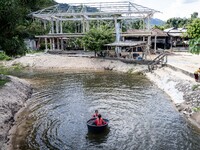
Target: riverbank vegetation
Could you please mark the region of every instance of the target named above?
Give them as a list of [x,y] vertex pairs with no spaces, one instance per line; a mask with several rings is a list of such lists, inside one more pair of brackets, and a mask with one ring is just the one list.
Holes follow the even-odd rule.
[[10,75],[14,73],[20,72],[21,70],[25,68],[22,64],[18,63],[17,63],[13,65],[8,67],[1,65],[0,66],[0,75]]
[[7,60],[11,60],[11,57],[10,57],[3,52],[0,52],[0,61],[4,60],[9,61]]
[[10,81],[9,79],[1,79],[0,77],[0,88],[6,84],[6,83]]
[[187,34],[190,39],[191,37],[189,44],[190,48],[190,52],[196,54],[200,54],[200,19],[198,18],[196,18],[192,23],[188,25]]

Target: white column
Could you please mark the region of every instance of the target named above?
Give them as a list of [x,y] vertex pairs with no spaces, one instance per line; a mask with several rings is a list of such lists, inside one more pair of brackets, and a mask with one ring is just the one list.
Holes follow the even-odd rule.
[[148,16],[147,24],[147,28],[149,32],[150,30],[150,16]]
[[143,31],[145,28],[145,19],[143,19]]
[[[47,47],[48,42],[47,44],[47,38],[45,38],[45,49],[47,52],[48,46]],[[45,20],[44,22],[44,29],[46,30],[47,29],[46,22]]]
[[53,39],[53,50],[55,50],[55,39],[53,37],[52,41]]
[[83,17],[82,23],[83,27],[83,31],[81,32],[85,33],[86,29],[85,24],[85,19]]
[[89,31],[90,28],[89,21],[88,19],[86,22],[86,32]]
[[61,19],[60,22],[60,33],[63,33],[63,24],[61,23],[63,23]]
[[51,32],[53,35],[54,31],[54,21],[55,20],[51,19]]
[[56,33],[59,33],[59,20],[56,20]]

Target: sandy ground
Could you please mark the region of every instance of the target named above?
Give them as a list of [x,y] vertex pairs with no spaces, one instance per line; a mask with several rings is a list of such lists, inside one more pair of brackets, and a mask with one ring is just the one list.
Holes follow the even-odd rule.
[[143,66],[141,65],[139,66],[131,64],[126,64],[120,61],[112,60],[107,60],[99,58],[79,57],[69,57],[66,55],[59,55],[45,54],[41,53],[41,54],[32,55],[28,55],[14,60],[7,63],[4,65],[11,66],[19,63],[24,66],[39,69],[51,69],[56,70],[67,69],[90,70],[110,70],[124,72],[136,72],[141,71],[147,69],[147,66]]
[[169,64],[177,68],[184,70],[193,74],[195,70],[198,70],[196,69],[200,68],[200,55],[195,55],[190,53],[184,52],[177,52],[175,53],[171,56],[168,57],[168,64]]

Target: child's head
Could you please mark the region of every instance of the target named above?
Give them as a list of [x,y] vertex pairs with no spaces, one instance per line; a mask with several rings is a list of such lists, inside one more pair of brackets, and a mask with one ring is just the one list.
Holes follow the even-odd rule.
[[99,113],[98,118],[101,118],[101,114],[100,115]]
[[95,113],[98,113],[98,110],[95,110]]

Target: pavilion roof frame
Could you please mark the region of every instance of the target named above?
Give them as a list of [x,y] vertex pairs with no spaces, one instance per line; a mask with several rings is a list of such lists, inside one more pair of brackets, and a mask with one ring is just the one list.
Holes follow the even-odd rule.
[[134,3],[129,1],[122,1],[118,2],[101,2],[81,3],[77,3],[59,4],[34,12],[30,14],[32,17],[37,18],[41,20],[47,20],[49,21],[53,19],[54,20],[67,21],[74,21],[83,20],[83,18],[86,20],[113,20],[113,18],[118,18],[116,19],[121,20],[144,19],[150,17],[155,13],[159,12],[159,11],[140,5]]

